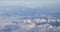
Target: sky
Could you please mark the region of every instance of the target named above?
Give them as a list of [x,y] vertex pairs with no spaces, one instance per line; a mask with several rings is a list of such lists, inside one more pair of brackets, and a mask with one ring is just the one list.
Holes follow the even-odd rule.
[[17,6],[30,7],[44,7],[49,6],[60,5],[60,1],[59,3],[60,0],[0,0],[0,6]]
[[[28,7],[28,8],[42,8],[42,10],[44,10],[43,13],[46,12],[46,13],[56,13],[59,12],[59,9],[60,9],[60,0],[0,0],[0,8],[1,8],[1,6],[4,7],[4,6],[18,6],[19,7],[20,6],[20,7],[25,7],[25,8]],[[0,13],[6,13],[7,11],[9,11],[8,13],[10,12],[11,13],[10,11],[11,11],[12,8],[9,8],[7,9],[7,8],[2,8],[2,9],[0,9]],[[49,10],[48,12],[45,11],[44,9]],[[14,13],[18,11],[15,11]],[[46,7],[48,7],[47,9]],[[43,7],[43,8],[42,7]],[[44,7],[45,7],[45,8]],[[23,9],[22,9],[23,10]],[[49,9],[50,9],[50,10]],[[13,12],[13,11],[12,12]],[[25,12],[25,11],[24,11]],[[20,12],[19,13],[20,13]]]

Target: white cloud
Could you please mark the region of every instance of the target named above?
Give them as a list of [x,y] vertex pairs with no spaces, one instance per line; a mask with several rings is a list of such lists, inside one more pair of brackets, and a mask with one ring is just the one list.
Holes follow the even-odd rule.
[[[58,32],[60,30],[60,26],[58,27],[53,26],[49,24],[47,24],[35,25],[35,21],[34,23],[30,21],[32,20],[30,19],[26,19],[28,20],[27,24],[22,23],[22,25],[20,21],[20,16],[13,16],[11,17],[0,17],[0,31],[4,29],[4,27],[5,29],[7,25],[8,26],[12,25],[15,27],[10,28],[13,29],[16,27],[14,25],[16,24],[15,21],[16,23],[17,21],[17,25],[16,26],[20,28],[16,30],[10,30],[13,32],[18,32],[22,31],[25,32],[26,30],[25,29],[29,30],[33,28],[36,28],[38,30],[39,27],[40,30],[39,31],[46,31],[46,27],[47,28],[49,32],[50,30],[55,31],[55,30]],[[18,19],[19,19],[19,20],[18,21]],[[4,21],[1,21],[2,20]],[[42,29],[40,29],[40,28],[41,28]],[[56,29],[57,29],[58,30],[56,30]],[[35,31],[36,31],[36,30],[35,29]]]
[[57,19],[57,22],[60,22],[60,19]]
[[25,29],[30,29],[35,28],[35,24],[33,23],[29,23],[31,24],[27,24],[23,26],[21,27]]
[[34,19],[32,20],[36,23],[44,23],[48,20],[43,18],[42,19],[40,18],[36,18],[38,19]]

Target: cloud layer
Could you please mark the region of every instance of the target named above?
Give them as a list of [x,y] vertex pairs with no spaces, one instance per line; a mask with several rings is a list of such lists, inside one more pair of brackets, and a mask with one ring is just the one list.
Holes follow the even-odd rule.
[[[35,32],[40,32],[41,31],[41,32],[55,32],[56,31],[56,32],[60,32],[60,26],[53,26],[53,25],[49,24],[50,22],[49,23],[46,23],[46,21],[44,22],[45,19],[43,20],[42,19],[39,20],[40,21],[39,23],[37,20],[40,18],[37,18],[32,20],[31,18],[30,19],[20,19],[21,17],[20,16],[12,16],[12,17],[0,17],[0,32],[32,32],[35,31]],[[51,23],[53,23],[54,24],[53,20]],[[35,20],[33,21],[33,20]],[[41,22],[42,21],[42,22]],[[56,23],[55,24],[56,24]]]

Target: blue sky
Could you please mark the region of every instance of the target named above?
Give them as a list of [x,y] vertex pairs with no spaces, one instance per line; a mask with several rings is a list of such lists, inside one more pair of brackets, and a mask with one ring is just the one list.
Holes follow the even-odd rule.
[[60,0],[0,0],[0,6],[3,6],[1,5],[6,6],[18,6],[31,7],[44,7],[49,6],[60,5],[60,1],[59,3]]

